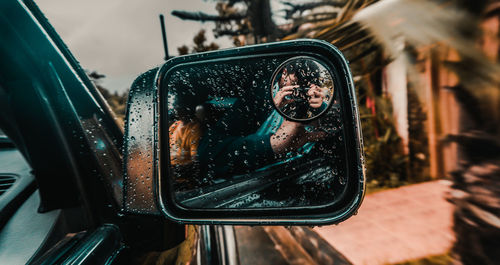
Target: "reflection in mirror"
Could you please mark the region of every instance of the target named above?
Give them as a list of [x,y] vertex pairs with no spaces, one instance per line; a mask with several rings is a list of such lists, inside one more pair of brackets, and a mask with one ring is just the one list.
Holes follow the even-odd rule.
[[308,121],[316,118],[326,111],[332,99],[333,93],[333,78],[329,71],[318,61],[312,58],[303,56],[305,57],[296,57],[288,60],[281,65],[274,74],[271,89],[271,94],[273,99],[273,103],[282,115],[291,120],[302,121]]
[[[278,82],[277,87],[285,87],[280,82],[285,77],[286,62],[295,62],[287,58],[274,56],[270,58],[262,57],[200,63],[176,66],[167,72],[162,87],[167,90],[162,101],[168,108],[167,122],[168,126],[168,143],[169,147],[168,158],[163,164],[169,166],[169,172],[161,177],[168,177],[173,191],[175,202],[185,208],[196,208],[200,209],[217,208],[320,207],[336,202],[345,190],[345,150],[340,103],[335,100],[334,79],[330,69],[317,59],[297,60],[315,71],[307,82],[303,81],[312,95],[305,97],[308,108],[302,116],[294,116],[304,120],[299,122],[285,118],[276,110],[273,100],[269,95],[269,85]],[[307,79],[306,69],[303,73],[295,73],[296,77]],[[286,76],[292,77],[294,69],[286,71]],[[322,115],[312,121],[304,121],[315,115]]]

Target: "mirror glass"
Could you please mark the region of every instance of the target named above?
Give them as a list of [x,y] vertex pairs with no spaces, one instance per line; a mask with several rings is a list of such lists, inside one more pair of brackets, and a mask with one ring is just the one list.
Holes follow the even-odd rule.
[[[161,103],[169,113],[162,113],[163,131],[162,139],[168,139],[168,150],[161,155],[163,169],[161,178],[168,181],[175,203],[187,209],[244,208],[323,207],[336,202],[346,190],[346,152],[342,122],[342,103],[338,101],[338,83],[335,78],[335,69],[316,58],[301,56],[295,57],[275,55],[218,60],[181,64],[169,69],[163,78]],[[284,90],[282,104],[277,104],[276,95]]]
[[312,58],[303,56],[305,57],[298,57],[288,60],[281,65],[274,74],[271,89],[271,93],[274,104],[281,115],[290,120],[299,121],[309,121],[318,117],[326,111],[332,99],[334,87],[332,74],[318,61]]

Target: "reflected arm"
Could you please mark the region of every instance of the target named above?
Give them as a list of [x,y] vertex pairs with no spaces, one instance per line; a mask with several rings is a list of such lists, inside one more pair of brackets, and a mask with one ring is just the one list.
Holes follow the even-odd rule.
[[[264,120],[266,116],[264,112],[254,111],[249,111],[239,99],[229,111],[214,125],[208,127],[201,140],[198,149],[198,158],[203,171],[207,171],[208,175],[215,176],[226,176],[232,174],[240,174],[250,172],[274,161],[274,153],[270,141],[271,134],[262,134],[256,133],[260,123]],[[244,117],[240,113],[250,113]]]

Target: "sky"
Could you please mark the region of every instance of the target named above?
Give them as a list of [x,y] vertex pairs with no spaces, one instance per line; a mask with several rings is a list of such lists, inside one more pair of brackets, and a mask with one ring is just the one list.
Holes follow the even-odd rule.
[[228,37],[214,38],[212,32],[214,26],[213,22],[184,21],[171,15],[171,10],[200,11],[211,14],[216,14],[215,1],[199,0],[149,0],[145,1],[129,0],[40,0],[35,1],[84,69],[106,75],[101,84],[112,92],[117,91],[121,93],[129,89],[132,82],[138,75],[164,63],[164,52],[158,15],[163,13],[165,17],[169,55],[178,55],[177,48],[185,44],[190,46],[195,35],[201,28],[205,29],[208,43],[214,41],[222,48],[232,47],[232,40]]

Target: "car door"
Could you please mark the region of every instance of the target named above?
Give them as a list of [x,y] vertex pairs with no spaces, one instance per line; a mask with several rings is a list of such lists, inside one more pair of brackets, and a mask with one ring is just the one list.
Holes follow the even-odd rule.
[[[6,158],[1,169],[7,183],[13,177],[20,176],[10,190],[0,197],[0,217],[4,225],[0,229],[0,255],[2,261],[12,264],[32,263],[37,264],[69,263],[80,264],[102,264],[107,263],[128,264],[138,251],[164,250],[177,246],[184,238],[184,226],[166,222],[154,216],[140,217],[120,213],[122,200],[122,166],[121,149],[123,134],[109,107],[38,8],[32,1],[21,1],[9,0],[0,2],[0,30],[5,40],[0,45],[0,53],[3,59],[0,63],[0,126],[10,138],[2,137],[1,145],[6,147],[0,154]],[[214,243],[205,252],[207,257],[193,257],[214,265],[216,260],[227,260],[227,258],[209,259],[209,254],[214,257],[227,236],[217,237],[217,228],[210,228],[202,233]],[[206,248],[198,241],[199,249]],[[11,168],[17,164],[21,164],[20,168]],[[226,262],[220,264],[235,264]]]
[[[88,88],[91,83],[33,2],[29,1],[2,1],[0,11],[0,26],[3,41],[0,50],[2,56],[0,86],[1,115],[0,126],[13,142],[3,139],[3,145],[14,145],[18,148],[2,148],[4,178],[11,177],[16,180],[10,189],[3,194],[1,200],[2,229],[0,235],[0,248],[2,260],[10,264],[20,264],[28,262],[46,263],[42,260],[56,261],[48,253],[57,253],[57,260],[76,260],[85,261],[108,260],[121,248],[122,242],[120,233],[112,219],[117,213],[119,201],[113,201],[118,190],[111,187],[117,184],[120,169],[118,148],[121,140],[121,132],[113,120],[109,109],[96,91]],[[99,153],[92,152],[94,146],[103,152]],[[108,161],[98,156],[109,156]],[[113,174],[117,175],[114,179],[108,177]]]

